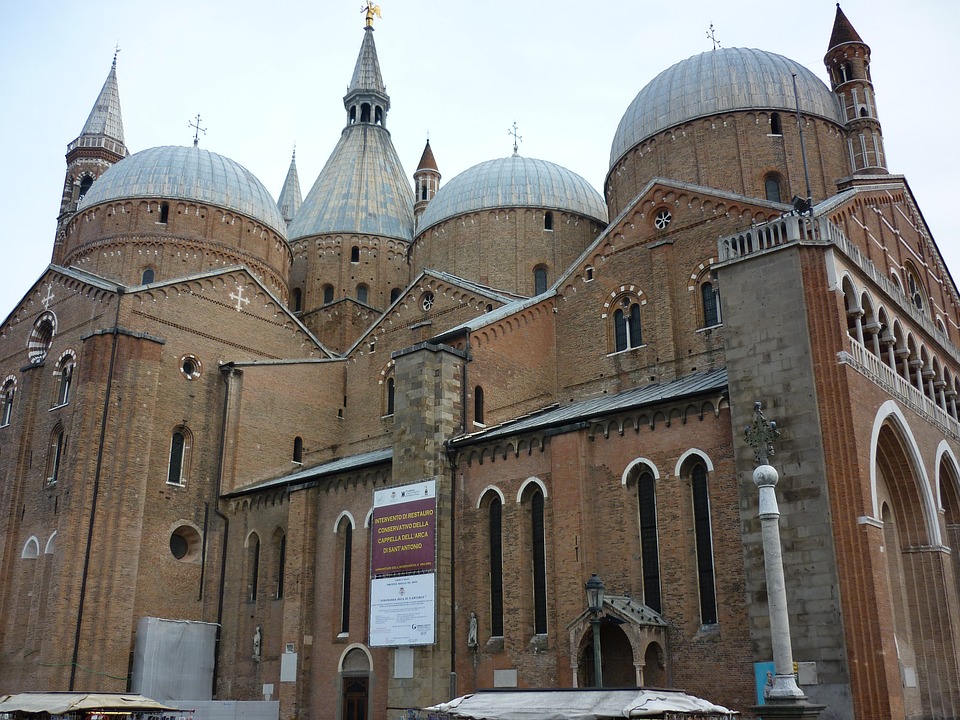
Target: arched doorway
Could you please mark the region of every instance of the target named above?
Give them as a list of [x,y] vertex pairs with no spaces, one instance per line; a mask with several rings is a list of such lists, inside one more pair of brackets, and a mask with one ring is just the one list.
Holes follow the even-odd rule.
[[368,655],[361,647],[353,647],[347,651],[342,660],[340,677],[340,720],[367,720],[369,713],[370,679],[370,664]]
[[[631,643],[623,629],[614,621],[604,617],[600,624],[602,678],[604,687],[636,687],[636,671]],[[594,666],[594,645],[592,629],[588,629],[583,635],[578,656],[578,687],[595,687]]]

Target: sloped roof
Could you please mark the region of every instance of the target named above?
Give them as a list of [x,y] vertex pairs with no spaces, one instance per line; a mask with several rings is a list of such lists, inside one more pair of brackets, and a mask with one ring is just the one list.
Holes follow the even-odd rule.
[[393,451],[391,447],[341,458],[276,478],[258,482],[229,493],[225,493],[222,497],[234,497],[273,488],[294,485],[298,486],[317,481],[327,476],[367,466],[390,462],[393,456]]
[[827,50],[834,48],[838,45],[850,42],[863,43],[861,38],[841,9],[839,3],[837,3],[835,21]]

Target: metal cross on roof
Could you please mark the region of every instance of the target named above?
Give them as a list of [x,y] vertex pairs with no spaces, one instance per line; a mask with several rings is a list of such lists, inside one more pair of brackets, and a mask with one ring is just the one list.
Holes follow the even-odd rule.
[[518,142],[522,141],[522,137],[518,133],[518,127],[516,122],[514,120],[512,128],[508,128],[508,134],[513,136],[514,140],[513,149],[513,154],[515,157],[518,153]]
[[716,38],[714,29],[714,25],[711,23],[708,30],[706,34],[707,38],[712,41],[714,50],[720,48],[720,42]]
[[188,123],[188,126],[195,129],[195,134],[193,142],[194,147],[198,146],[199,133],[201,132],[206,133],[206,128],[200,128],[201,117],[199,112],[196,117],[196,124],[192,121]]
[[754,448],[755,457],[758,465],[767,465],[769,457],[775,454],[772,442],[780,435],[775,422],[766,420],[762,412],[762,404],[758,400],[754,407],[755,413],[753,422],[745,428],[745,441]]

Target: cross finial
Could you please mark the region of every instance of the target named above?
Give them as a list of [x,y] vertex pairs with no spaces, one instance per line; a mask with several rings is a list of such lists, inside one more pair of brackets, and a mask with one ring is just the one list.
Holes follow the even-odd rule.
[[117,56],[121,49],[119,45],[119,43],[117,43],[115,47],[115,52],[113,58],[113,68],[117,67],[116,66]]
[[721,46],[719,41],[716,38],[714,29],[714,25],[711,23],[708,30],[706,34],[707,38],[711,40],[713,44],[713,50],[717,49]]
[[196,124],[192,121],[188,123],[188,127],[195,128],[195,133],[193,143],[194,147],[198,147],[199,133],[202,132],[206,135],[206,128],[202,128],[200,125],[201,119],[199,112],[196,117]]
[[518,134],[518,127],[516,121],[514,121],[512,127],[508,129],[508,134],[514,138],[513,149],[513,155],[516,156],[518,155],[518,142],[522,141],[523,137]]
[[755,413],[753,422],[745,428],[745,441],[754,448],[755,457],[758,465],[767,465],[769,457],[775,454],[772,443],[780,434],[774,422],[766,420],[762,412],[762,404],[758,400],[754,407]]

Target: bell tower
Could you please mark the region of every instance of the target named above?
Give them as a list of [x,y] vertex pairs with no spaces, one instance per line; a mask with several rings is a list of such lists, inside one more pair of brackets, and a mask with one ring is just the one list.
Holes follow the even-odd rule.
[[110,70],[97,99],[78,137],[68,145],[66,156],[67,165],[59,215],[53,261],[58,262],[58,251],[62,243],[62,235],[70,218],[76,210],[78,204],[95,180],[111,166],[129,154],[125,145],[116,71],[117,56],[115,52]]
[[886,160],[874,89],[870,73],[870,48],[860,37],[842,11],[838,2],[834,25],[827,53],[823,59],[831,81],[831,88],[838,97],[846,123],[847,145],[851,174],[887,174]]
[[428,204],[436,194],[439,187],[441,177],[428,139],[414,176],[416,198],[414,206],[414,214],[417,222]]

